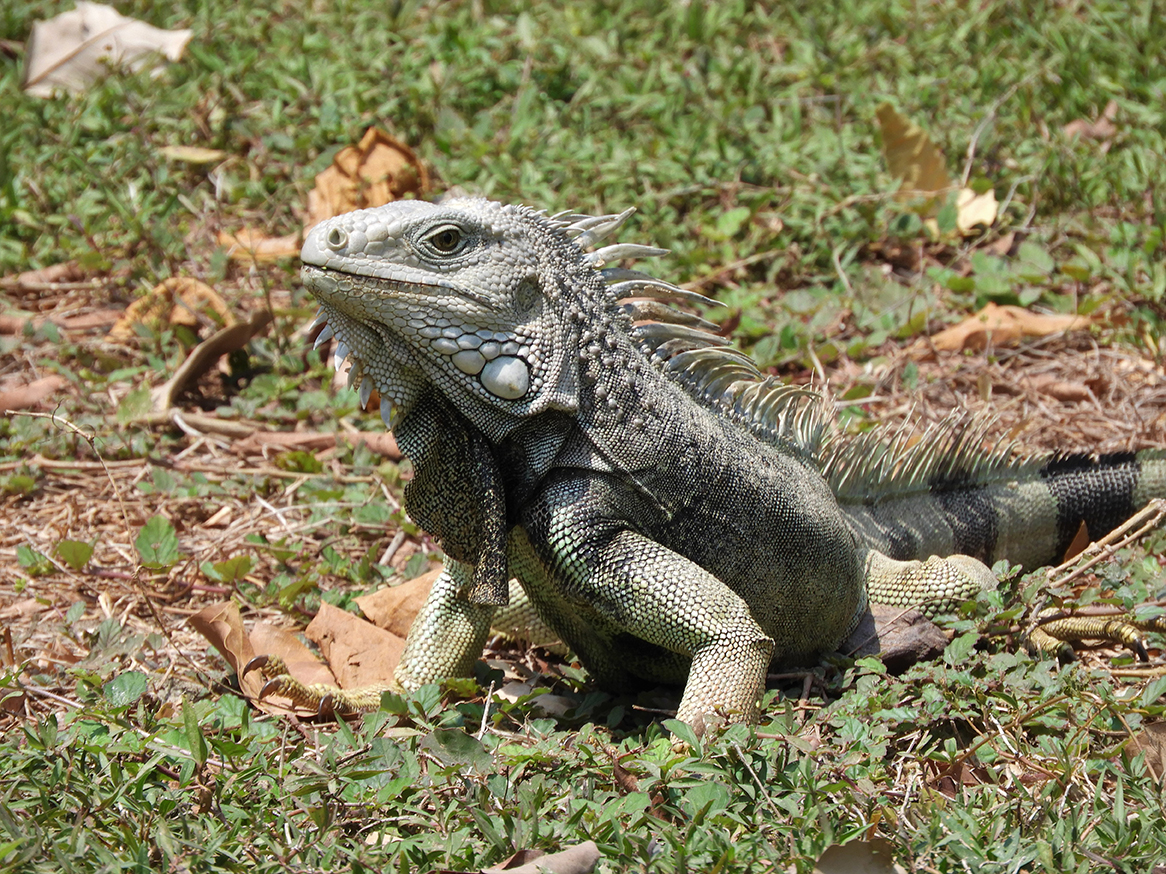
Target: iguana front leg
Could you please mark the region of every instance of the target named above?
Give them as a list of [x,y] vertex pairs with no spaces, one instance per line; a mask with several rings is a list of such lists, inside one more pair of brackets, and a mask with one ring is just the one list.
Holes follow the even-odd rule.
[[747,603],[724,583],[694,562],[642,535],[605,520],[581,519],[578,503],[552,514],[550,520],[541,512],[523,529],[516,529],[520,552],[535,556],[539,567],[522,574],[525,588],[548,624],[557,628],[598,680],[618,683],[625,674],[663,679],[692,660],[677,717],[699,732],[718,721],[757,721],[759,698],[774,645],[750,613]]
[[472,676],[474,663],[481,657],[496,610],[495,606],[473,603],[467,597],[473,583],[474,567],[446,556],[441,574],[431,588],[428,598],[415,619],[408,636],[405,648],[395,674],[396,681],[406,690],[414,690],[423,685],[454,677]]

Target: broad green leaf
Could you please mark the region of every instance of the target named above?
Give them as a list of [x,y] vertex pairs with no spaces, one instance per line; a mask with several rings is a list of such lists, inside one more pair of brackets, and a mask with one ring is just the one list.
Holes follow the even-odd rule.
[[94,545],[79,541],[66,539],[59,542],[55,550],[57,556],[75,571],[81,571],[91,558],[94,550]]
[[106,700],[114,707],[119,708],[129,706],[138,700],[145,692],[147,688],[147,679],[145,674],[137,671],[128,671],[119,674],[103,685],[103,690]]
[[178,541],[176,533],[171,523],[161,515],[155,515],[146,522],[135,541],[135,545],[143,565],[149,568],[160,569],[172,567],[182,557],[178,549]]

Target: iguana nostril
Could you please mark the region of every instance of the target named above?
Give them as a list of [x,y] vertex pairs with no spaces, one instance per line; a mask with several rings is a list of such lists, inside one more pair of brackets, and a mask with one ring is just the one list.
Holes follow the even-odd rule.
[[348,238],[346,233],[342,228],[334,227],[327,233],[326,241],[329,247],[335,250],[342,250],[346,246]]

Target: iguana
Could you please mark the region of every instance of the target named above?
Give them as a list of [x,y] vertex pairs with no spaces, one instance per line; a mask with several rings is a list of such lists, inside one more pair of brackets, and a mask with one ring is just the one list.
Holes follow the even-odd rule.
[[321,303],[319,343],[335,337],[335,359],[352,361],[350,380],[365,405],[379,391],[382,416],[415,469],[404,495],[410,517],[436,537],[446,554],[444,568],[410,633],[396,679],[406,689],[472,671],[513,576],[536,611],[602,685],[622,686],[632,681],[685,683],[677,717],[702,732],[708,720],[753,720],[770,663],[803,663],[835,649],[873,602],[943,608],[997,584],[987,565],[1002,557],[1031,568],[1058,560],[1083,525],[1098,538],[1166,489],[1166,459],[1160,451],[1110,455],[1014,456],[1008,446],[982,451],[984,429],[955,423],[908,449],[906,439],[834,437],[821,393],[781,384],[712,332],[716,326],[669,304],[711,301],[621,264],[667,251],[629,243],[593,248],[631,215],[546,214],[526,207],[458,197],[438,204],[410,201],[345,214],[316,225],[302,245],[302,281]]

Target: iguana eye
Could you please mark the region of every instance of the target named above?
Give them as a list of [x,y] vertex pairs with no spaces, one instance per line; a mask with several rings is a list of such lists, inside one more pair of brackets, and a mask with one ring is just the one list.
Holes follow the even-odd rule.
[[453,254],[461,248],[463,241],[463,236],[461,230],[455,226],[446,225],[436,230],[426,238],[428,243],[441,254]]

